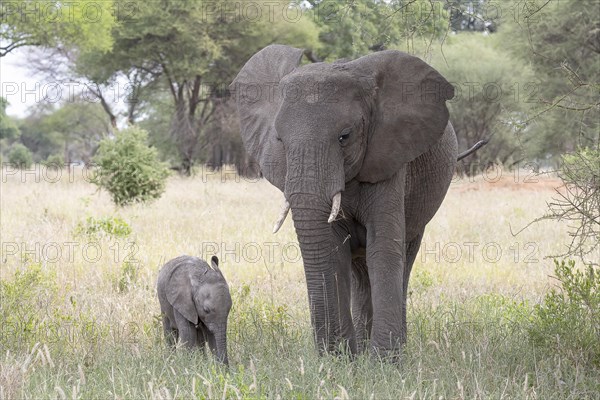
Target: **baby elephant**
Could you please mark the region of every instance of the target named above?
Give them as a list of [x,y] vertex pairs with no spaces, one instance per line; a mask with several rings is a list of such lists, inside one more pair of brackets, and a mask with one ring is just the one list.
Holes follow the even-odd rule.
[[228,316],[232,303],[228,285],[218,266],[218,259],[215,255],[211,259],[211,266],[199,258],[190,256],[181,256],[167,262],[161,269],[159,273],[157,287],[158,296],[163,317],[163,328],[167,342],[173,346],[178,339],[188,348],[199,346],[203,349],[207,340],[211,350],[220,362],[228,365],[226,336]]

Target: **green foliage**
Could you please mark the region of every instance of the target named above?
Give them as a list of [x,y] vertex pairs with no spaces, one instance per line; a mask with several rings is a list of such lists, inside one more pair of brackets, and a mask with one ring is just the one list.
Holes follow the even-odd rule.
[[94,315],[84,308],[79,306],[76,298],[67,295],[72,288],[58,285],[56,274],[47,270],[41,264],[26,261],[22,268],[18,269],[11,278],[4,276],[0,283],[0,346],[3,350],[20,354],[24,353],[39,356],[36,351],[40,346],[49,347],[42,355],[46,362],[52,363],[50,353],[54,356],[69,357],[76,352],[84,352],[88,358],[92,349],[96,347],[100,339],[108,336],[105,328],[97,323]]
[[408,290],[408,294],[411,298],[416,296],[420,296],[425,293],[428,289],[432,287],[436,281],[436,279],[429,271],[420,269],[415,270],[413,269],[411,276],[409,285]]
[[11,279],[0,279],[0,313],[2,324],[0,335],[4,346],[15,348],[27,348],[40,339],[40,335],[44,330],[44,324],[52,322],[48,319],[53,317],[51,310],[59,297],[59,288],[55,281],[55,275],[43,269],[40,263],[33,263],[27,262],[22,269],[17,270]]
[[[600,184],[600,149],[586,148],[582,148],[573,154],[564,154],[562,157],[562,167],[559,173],[561,178],[566,184],[575,186],[580,189],[589,188],[598,188]],[[594,204],[598,206],[598,200]]]
[[50,154],[43,163],[47,168],[54,169],[59,169],[63,168],[65,164],[63,156],[59,154]]
[[128,237],[132,231],[131,227],[119,216],[114,217],[96,218],[89,216],[84,223],[80,222],[76,225],[74,233],[75,236],[85,237],[90,240],[99,240],[105,237],[108,238],[116,238],[116,239]]
[[33,160],[31,151],[27,147],[21,143],[17,142],[12,145],[8,155],[8,159],[10,164],[19,168],[24,169],[31,167]]
[[127,261],[124,261],[121,267],[120,275],[118,280],[117,285],[118,292],[123,293],[129,291],[129,289],[133,287],[138,279],[139,271],[140,268],[139,263]]
[[231,311],[229,318],[229,327],[228,340],[232,343],[239,343],[244,342],[260,350],[261,354],[269,354],[273,355],[288,349],[290,345],[294,345],[304,341],[307,333],[292,317],[288,308],[285,304],[277,304],[263,297],[258,297],[249,285],[243,285],[236,290],[231,292],[234,306]]
[[11,118],[7,116],[6,112],[6,108],[8,104],[5,98],[0,96],[0,139],[13,139],[17,138],[20,134],[19,130],[15,122]]
[[530,129],[524,132],[522,124],[527,118],[528,111],[536,100],[530,97],[531,90],[539,85],[532,71],[524,62],[510,58],[508,53],[500,47],[501,43],[497,37],[488,36],[484,37],[479,34],[464,33],[448,39],[444,47],[444,54],[436,54],[432,63],[455,87],[455,96],[449,103],[451,121],[457,134],[460,150],[467,149],[481,139],[490,139],[490,143],[463,161],[464,170],[470,173],[477,173],[486,168],[489,163],[496,162],[504,164],[518,161],[522,156],[523,147],[537,132]]
[[[124,75],[129,77],[139,96],[131,101],[139,101],[157,113],[151,119],[153,138],[162,137],[160,148],[170,156],[175,153],[181,172],[190,175],[193,164],[202,157],[201,148],[207,141],[207,131],[213,127],[210,123],[216,109],[221,106],[225,88],[252,54],[276,39],[279,43],[311,48],[318,42],[315,26],[310,18],[303,18],[299,21],[286,22],[280,8],[284,3],[276,3],[277,12],[268,13],[263,4],[259,5],[264,15],[260,21],[250,21],[240,9],[245,4],[230,0],[182,2],[153,2],[124,0],[116,2],[123,7],[134,6],[136,10],[125,23],[117,25],[113,31],[114,44],[111,52],[82,54],[77,60],[76,71],[81,75],[95,82],[106,84],[114,83],[116,78]],[[217,10],[233,10],[223,15]],[[162,90],[167,96],[155,95]],[[164,143],[164,138],[168,138],[171,143]],[[152,96],[143,94],[152,90]]]
[[136,202],[144,202],[156,199],[162,195],[169,172],[167,165],[159,160],[156,149],[147,146],[147,132],[134,126],[116,133],[114,138],[106,138],[100,142],[100,146],[94,160],[97,166],[92,178],[92,182],[110,193],[113,201],[117,206],[122,206]]
[[67,48],[77,46],[81,51],[102,52],[109,50],[112,43],[110,32],[120,14],[111,1],[83,0],[71,3],[56,2],[51,0],[39,0],[34,2],[22,3],[15,3],[7,2],[0,10],[0,16],[2,20],[2,28],[0,32],[0,41],[4,44],[0,51],[0,58],[19,47],[26,46],[60,47]]
[[600,12],[600,3],[596,1],[585,1],[534,0],[530,1],[513,1],[499,31],[500,37],[514,57],[520,58],[532,65],[541,83],[537,89],[536,96],[539,100],[536,109],[530,115],[529,123],[538,127],[538,134],[532,139],[530,155],[540,158],[552,157],[557,161],[561,152],[572,151],[578,147],[596,147],[600,141],[600,109],[598,105],[598,91],[600,87],[600,33],[597,16]]
[[494,1],[478,0],[480,1],[466,0],[453,0],[452,2],[448,2],[444,5],[450,9],[450,26],[454,32],[466,31],[495,32],[497,28],[497,24],[501,13],[495,13],[493,7],[497,6]]
[[88,162],[96,150],[98,143],[109,131],[108,123],[100,104],[87,101],[67,102],[59,108],[51,106],[42,106],[35,108],[33,112],[20,122],[21,136],[21,141],[31,149],[36,160],[44,160],[52,154],[64,154],[68,162],[81,160]]
[[600,365],[600,271],[591,266],[581,270],[577,269],[573,260],[567,262],[555,260],[555,275],[560,284],[559,289],[551,289],[546,295],[542,303],[535,306],[533,322],[529,330],[530,337],[535,344],[544,347],[552,352],[577,359],[581,358]]
[[310,1],[313,6],[311,13],[314,19],[320,27],[319,38],[322,43],[317,53],[319,58],[330,61],[340,58],[355,58],[369,53],[374,50],[394,48],[414,53],[416,48],[430,45],[435,39],[441,39],[447,30],[447,13],[444,9],[442,2],[437,1],[419,0],[408,2],[398,0],[386,1],[359,0],[355,1]]

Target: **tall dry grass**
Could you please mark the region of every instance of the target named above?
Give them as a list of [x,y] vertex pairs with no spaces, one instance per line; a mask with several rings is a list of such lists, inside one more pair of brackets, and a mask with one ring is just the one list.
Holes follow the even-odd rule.
[[[401,367],[389,365],[363,355],[351,363],[342,357],[316,357],[312,341],[304,276],[293,225],[288,220],[276,236],[270,233],[284,196],[267,182],[241,179],[229,169],[219,172],[200,170],[193,179],[170,177],[164,197],[153,203],[119,209],[112,205],[108,196],[86,182],[84,170],[62,171],[60,180],[41,168],[36,175],[5,170],[2,177],[1,224],[2,257],[0,279],[11,286],[17,272],[38,265],[37,279],[31,278],[31,294],[20,312],[31,320],[26,325],[10,311],[20,302],[2,303],[2,315],[11,320],[2,328],[0,387],[4,397],[143,398],[235,397],[442,398],[592,398],[597,370],[585,371],[573,363],[538,355],[527,339],[527,315],[552,284],[552,261],[544,257],[559,253],[567,240],[566,227],[551,221],[538,223],[516,236],[512,234],[543,213],[557,179],[505,173],[501,179],[457,179],[428,228],[410,280],[409,340]],[[185,253],[209,258],[214,252],[220,257],[222,269],[230,284],[234,302],[229,328],[230,370],[225,370],[199,354],[172,353],[165,349],[161,335],[159,308],[154,289],[158,269],[166,260]],[[121,217],[133,230],[127,237],[78,235],[87,218],[109,218]],[[38,349],[45,348],[53,364],[38,362],[23,370],[18,364]]]

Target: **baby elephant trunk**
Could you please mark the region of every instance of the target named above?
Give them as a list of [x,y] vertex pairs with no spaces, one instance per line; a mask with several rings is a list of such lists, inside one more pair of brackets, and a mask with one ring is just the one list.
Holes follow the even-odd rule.
[[221,324],[215,324],[208,327],[210,331],[209,338],[208,337],[209,346],[212,352],[217,359],[219,361],[228,366],[227,343],[226,335],[227,329],[227,323]]

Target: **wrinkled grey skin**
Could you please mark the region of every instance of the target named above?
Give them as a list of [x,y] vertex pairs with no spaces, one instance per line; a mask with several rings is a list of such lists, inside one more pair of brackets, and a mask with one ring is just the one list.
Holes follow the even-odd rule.
[[[243,141],[248,152],[260,165],[264,177],[281,190],[290,205],[303,259],[314,335],[319,352],[343,350],[355,353],[368,347],[378,355],[396,360],[406,339],[406,301],[409,276],[427,224],[439,208],[452,179],[457,159],[457,143],[445,102],[454,95],[452,86],[435,70],[420,59],[398,51],[382,51],[355,60],[299,66],[303,50],[272,44],[254,55],[244,66],[230,87],[237,102]],[[334,196],[341,191],[341,209],[334,222],[328,223]]]
[[157,289],[160,306],[163,314],[163,329],[168,343],[174,346],[178,339],[188,348],[193,348],[197,346],[203,349],[206,342],[217,359],[228,365],[226,334],[227,330],[227,319],[232,303],[227,282],[218,268],[218,258],[214,255],[211,260],[211,266],[201,259],[189,256],[181,256],[167,262],[161,269],[158,276]]

